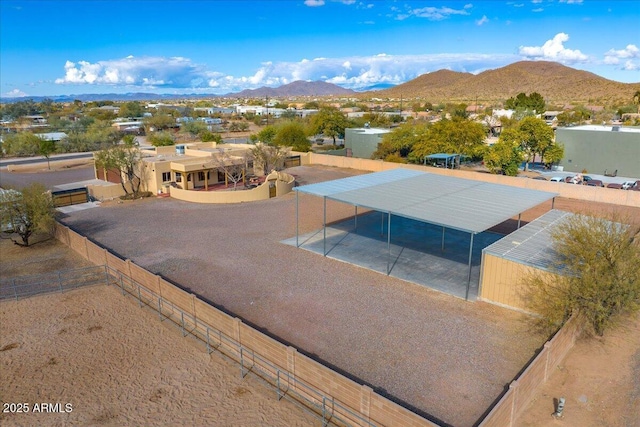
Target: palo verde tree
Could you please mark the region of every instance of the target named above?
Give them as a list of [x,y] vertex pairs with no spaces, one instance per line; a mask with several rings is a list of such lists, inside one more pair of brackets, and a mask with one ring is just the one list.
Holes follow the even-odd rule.
[[[517,176],[520,163],[522,162],[522,153],[519,145],[509,138],[502,138],[488,149],[484,155],[483,160],[486,166],[491,173],[501,173],[508,176]],[[514,131],[510,129],[503,132],[503,134]]]
[[114,170],[118,175],[126,197],[136,197],[140,194],[140,190],[142,182],[141,173],[141,153],[136,143],[135,137],[128,135],[123,138],[123,143],[111,146],[107,148],[94,153],[96,167],[103,168],[106,170]]
[[541,315],[540,323],[550,331],[557,330],[571,315],[577,315],[579,320],[587,327],[600,336],[623,316],[636,312],[640,307],[640,227],[624,224],[611,219],[600,218],[583,215],[575,215],[560,223],[552,233],[556,258],[549,268],[552,274],[530,274],[526,280],[531,310]]
[[292,150],[302,152],[306,152],[310,150],[311,144],[307,138],[303,125],[296,121],[288,121],[277,125],[277,131],[273,139],[273,144],[278,146],[291,147]]
[[17,245],[27,247],[30,245],[30,239],[35,233],[40,232],[47,234],[51,234],[53,229],[55,213],[50,194],[42,184],[34,183],[26,187],[21,191],[11,190],[7,190],[0,192],[0,215],[3,231],[15,233],[20,237],[20,241],[10,238]]

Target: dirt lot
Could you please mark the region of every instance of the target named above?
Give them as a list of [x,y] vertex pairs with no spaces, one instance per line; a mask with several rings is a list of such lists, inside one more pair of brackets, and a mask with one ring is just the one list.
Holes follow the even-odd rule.
[[[472,425],[544,342],[546,338],[531,332],[526,316],[485,303],[470,303],[409,283],[279,243],[295,234],[295,196],[291,194],[281,198],[248,204],[220,206],[191,204],[169,199],[153,199],[124,203],[105,204],[100,208],[73,213],[62,221],[82,233],[155,273],[160,274],[310,355],[348,374],[357,381],[371,385],[376,391],[401,401],[432,417],[453,425]],[[300,196],[300,233],[320,228],[322,219],[322,200],[309,196]],[[362,172],[318,167],[300,167],[290,170],[303,184],[348,176]],[[351,207],[331,205],[329,222],[350,215]]]
[[[65,221],[93,238],[148,268],[178,282],[295,345],[371,384],[380,392],[385,392],[453,425],[472,425],[545,339],[529,332],[526,319],[512,312],[480,303],[467,303],[381,275],[280,245],[277,241],[295,234],[294,210],[292,195],[278,200],[221,207],[193,205],[165,199],[106,204],[101,208],[75,213]],[[522,421],[522,426],[545,425],[607,425],[634,426],[633,403],[640,395],[637,379],[640,375],[640,344],[622,334],[617,337],[605,337],[606,343],[580,342],[575,349],[583,348],[576,358],[571,354],[557,373],[570,372],[566,377],[556,376],[543,390]],[[321,202],[309,197],[301,197],[301,232],[309,231],[321,225]],[[351,175],[360,172],[316,167],[293,170],[302,184]],[[564,420],[550,420],[551,396],[567,395],[567,409]],[[559,198],[555,208],[583,212],[583,205]],[[329,210],[336,218],[351,213],[337,206]],[[611,206],[590,204],[590,210],[609,212]],[[623,211],[640,219],[640,210],[627,208]],[[522,220],[532,219],[542,212],[528,212]],[[617,360],[605,370],[600,367],[609,360]]]
[[[18,301],[3,301],[0,307],[0,403],[30,403],[30,414],[0,413],[0,426],[50,426],[67,425],[144,426],[203,425],[248,426],[317,426],[321,424],[315,417],[286,400],[277,401],[275,391],[251,375],[241,379],[238,366],[218,353],[207,354],[205,346],[192,338],[183,338],[179,329],[168,321],[161,322],[153,311],[139,308],[135,299],[123,296],[116,287],[96,286],[64,293],[44,295]],[[90,265],[78,255],[56,240],[50,240],[22,249],[7,240],[0,240],[0,278],[36,274]],[[34,403],[71,404],[70,413],[34,413]]]

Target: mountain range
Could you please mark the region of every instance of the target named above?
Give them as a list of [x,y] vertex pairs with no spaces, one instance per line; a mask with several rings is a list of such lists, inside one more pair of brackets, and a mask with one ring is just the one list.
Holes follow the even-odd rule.
[[[565,66],[556,62],[540,61],[521,61],[499,68],[482,72],[476,75],[469,73],[441,70],[421,75],[414,79],[396,86],[385,84],[374,85],[358,92],[322,81],[296,81],[276,88],[264,87],[221,95],[228,98],[286,98],[300,96],[350,96],[364,99],[374,97],[378,98],[415,99],[426,100],[433,103],[446,102],[464,102],[470,104],[482,102],[500,102],[523,93],[529,94],[535,92],[541,94],[547,103],[562,105],[572,103],[600,104],[623,103],[631,103],[635,93],[640,90],[640,83],[622,83],[606,79],[595,74]],[[12,102],[29,99],[39,102],[46,98],[59,102],[112,100],[113,101],[139,101],[214,98],[219,96],[204,94],[195,94],[185,95],[142,93],[129,93],[125,94],[93,94],[41,97],[11,98],[2,98],[1,102]]]
[[595,74],[565,66],[556,62],[540,61],[521,61],[503,67],[475,74],[442,70],[422,75],[412,80],[389,89],[377,92],[376,96],[381,97],[410,99],[415,98],[426,99],[434,103],[447,101],[451,102],[502,101],[522,93],[528,94],[536,92],[543,96],[546,102],[562,105],[572,103],[605,104],[617,102],[631,103],[635,93],[640,90],[640,83],[622,83],[606,79]]

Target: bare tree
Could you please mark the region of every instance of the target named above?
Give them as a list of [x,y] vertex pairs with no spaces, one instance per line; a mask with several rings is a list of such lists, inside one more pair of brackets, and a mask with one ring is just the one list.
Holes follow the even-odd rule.
[[254,167],[262,171],[265,176],[273,170],[280,170],[284,166],[284,162],[290,152],[289,148],[280,146],[268,145],[262,143],[258,143],[250,150],[253,157],[254,163]]
[[221,149],[217,156],[217,168],[225,174],[226,181],[233,183],[234,192],[237,188],[237,184],[245,178],[248,164],[250,160],[249,153],[247,152],[240,156],[233,156],[227,151]]

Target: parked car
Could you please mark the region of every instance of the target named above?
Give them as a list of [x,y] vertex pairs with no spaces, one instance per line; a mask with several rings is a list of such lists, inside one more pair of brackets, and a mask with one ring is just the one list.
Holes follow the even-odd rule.
[[619,189],[623,189],[622,184],[618,183],[610,183],[605,187],[610,188]]
[[622,185],[622,189],[627,190],[632,189],[633,187],[638,185],[638,181],[626,181],[621,184]]
[[593,179],[589,181],[584,185],[600,187],[604,187],[604,183],[600,180],[597,180]]
[[583,183],[584,184],[586,185],[587,182],[593,180],[593,178],[591,176],[585,175],[582,177]]
[[565,182],[565,181],[564,177],[559,176],[555,176],[550,179],[551,182]]
[[532,179],[537,180],[543,180],[547,181],[547,179],[543,176],[535,176],[537,177],[533,177]]

